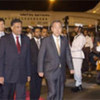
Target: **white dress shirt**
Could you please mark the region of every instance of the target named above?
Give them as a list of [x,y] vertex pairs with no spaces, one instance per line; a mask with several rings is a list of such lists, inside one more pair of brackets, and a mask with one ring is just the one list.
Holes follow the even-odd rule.
[[33,34],[29,33],[26,35],[31,39],[32,39],[32,35]]
[[21,44],[21,36],[19,35],[15,35],[13,32],[13,36],[16,44],[17,42],[17,41],[16,37],[20,37],[18,38],[19,40],[20,46]]
[[[38,39],[35,37],[34,36],[35,42],[36,42],[39,49],[40,49],[41,42],[40,38]],[[39,41],[39,45],[38,43]]]
[[0,38],[6,34],[4,32],[0,32]]
[[61,47],[61,40],[59,35],[58,37],[53,34],[54,35],[52,35],[56,46],[57,48],[57,37],[59,40],[59,47]]

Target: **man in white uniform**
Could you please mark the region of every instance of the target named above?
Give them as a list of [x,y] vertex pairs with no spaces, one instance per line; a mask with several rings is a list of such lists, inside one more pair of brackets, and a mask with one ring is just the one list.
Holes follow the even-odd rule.
[[84,55],[83,51],[82,50],[86,42],[86,40],[84,36],[81,32],[82,31],[82,27],[78,26],[76,27],[75,28],[76,33],[77,31],[77,35],[75,36],[73,41],[72,44],[71,50],[73,62],[74,68],[74,72],[75,70],[74,74],[74,78],[76,82],[75,84],[75,88],[72,89],[73,92],[77,92],[83,90],[82,85],[82,72],[81,71],[83,59],[85,58]]

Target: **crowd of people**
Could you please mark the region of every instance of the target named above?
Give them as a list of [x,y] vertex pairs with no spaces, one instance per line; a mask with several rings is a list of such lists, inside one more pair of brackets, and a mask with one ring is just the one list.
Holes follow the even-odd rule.
[[[63,100],[63,95],[64,85],[66,78],[66,67],[67,65],[70,71],[70,74],[74,74],[75,86],[72,90],[74,92],[78,92],[83,90],[82,83],[82,73],[87,72],[85,71],[93,70],[91,66],[95,66],[97,65],[99,67],[100,59],[100,41],[98,38],[95,43],[93,37],[91,37],[87,29],[83,30],[83,27],[79,26],[75,26],[74,31],[75,35],[70,35],[68,36],[66,29],[62,27],[62,24],[60,20],[56,20],[51,23],[50,30],[49,30],[45,27],[28,27],[27,30],[26,34],[22,34],[22,21],[19,19],[13,19],[11,22],[11,33],[9,34],[5,33],[5,23],[4,19],[0,18],[0,100],[14,100],[14,95],[16,92],[16,100],[25,100],[26,94],[25,95],[26,87],[26,82],[30,82],[30,100],[39,100],[41,93],[42,79],[44,76],[47,82],[48,89],[48,93],[47,100]],[[98,72],[97,81],[99,85],[100,83],[100,71],[99,73],[100,68],[99,68],[98,67]],[[68,38],[70,37],[71,39]]]

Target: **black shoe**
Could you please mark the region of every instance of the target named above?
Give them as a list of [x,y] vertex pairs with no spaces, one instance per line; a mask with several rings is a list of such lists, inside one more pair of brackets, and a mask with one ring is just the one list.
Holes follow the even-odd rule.
[[80,91],[83,91],[83,88],[81,84],[79,87],[78,87]]
[[72,88],[73,93],[74,92],[78,92],[83,90],[82,85],[80,85],[80,86]]

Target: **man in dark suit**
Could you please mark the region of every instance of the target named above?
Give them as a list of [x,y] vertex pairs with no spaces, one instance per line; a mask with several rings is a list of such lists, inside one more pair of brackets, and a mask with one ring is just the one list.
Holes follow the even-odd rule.
[[[5,28],[5,20],[1,18],[0,19],[0,40],[1,38],[1,37],[5,35],[7,33],[4,32]],[[3,89],[2,88],[3,77],[0,77],[0,100],[1,100],[2,94]]]
[[9,35],[5,35],[5,36],[1,38],[0,43],[0,77],[4,79],[2,81],[3,87],[3,91],[2,100],[14,100],[14,93],[16,93],[16,100],[25,100],[25,83],[28,81],[30,81],[30,65],[31,67],[30,62],[30,41],[28,37],[23,35],[21,35],[22,31],[22,22],[18,19],[14,19],[13,21],[12,19],[11,25],[12,33]]
[[46,76],[45,77],[47,81],[48,87],[48,95],[47,100],[61,100],[63,99],[63,95],[64,83],[66,76],[66,62],[70,70],[70,73],[73,74],[74,72],[73,68],[72,59],[70,51],[68,42],[66,38],[67,37],[64,37],[60,36],[60,35],[62,31],[62,25],[60,21],[58,20],[54,21],[51,25],[51,29],[53,33],[52,35],[44,39],[43,39],[39,54],[38,59],[38,73],[40,77]]
[[38,27],[37,26],[34,30],[34,34],[33,32],[34,36],[31,41],[31,64],[32,62],[31,70],[31,74],[30,89],[30,99],[33,100],[39,100],[41,88],[41,82],[42,80],[38,75],[37,69],[38,55],[41,43],[41,37],[40,39],[41,35],[41,29]]

